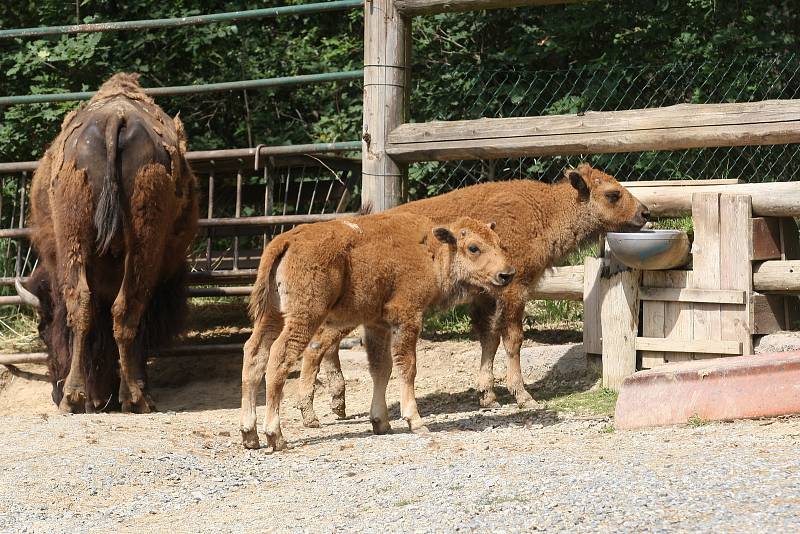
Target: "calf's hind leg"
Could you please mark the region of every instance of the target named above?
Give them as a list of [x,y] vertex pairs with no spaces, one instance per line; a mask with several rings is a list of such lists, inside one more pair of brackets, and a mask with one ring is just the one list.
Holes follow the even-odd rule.
[[240,418],[240,429],[244,447],[251,449],[259,449],[259,440],[256,428],[257,418],[256,412],[257,396],[257,390],[264,376],[271,347],[283,327],[283,317],[277,312],[266,317],[262,317],[256,325],[252,334],[245,344],[242,371],[242,396]]
[[290,315],[285,317],[282,331],[271,347],[267,366],[266,397],[266,416],[264,429],[268,442],[275,452],[286,448],[286,442],[282,435],[280,424],[280,407],[283,389],[289,370],[296,359],[304,350],[324,318],[324,314],[307,316],[301,318]]
[[[338,348],[340,340],[350,331],[326,327],[322,327],[315,335],[303,354],[302,364],[298,394],[298,406],[301,412],[304,426],[311,428],[320,427],[319,421],[313,407],[316,379],[322,361],[335,359],[335,363],[329,363],[335,370],[328,370],[328,388],[331,392],[332,399],[331,403],[332,409],[337,416],[344,419],[344,383],[338,358]],[[336,369],[341,377],[341,383],[337,380]]]

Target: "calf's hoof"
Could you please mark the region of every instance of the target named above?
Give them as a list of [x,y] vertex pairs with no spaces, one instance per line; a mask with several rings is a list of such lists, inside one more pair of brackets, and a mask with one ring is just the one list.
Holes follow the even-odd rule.
[[303,426],[307,428],[320,428],[320,423],[313,408],[307,405],[303,407],[301,404],[300,409],[303,422]]
[[373,433],[376,435],[390,434],[392,430],[388,420],[375,418],[370,420],[373,429]]
[[281,434],[277,433],[269,433],[268,431],[267,436],[268,446],[272,446],[273,452],[278,452],[287,448],[287,443]]
[[501,406],[499,402],[497,401],[495,393],[492,389],[488,389],[480,392],[480,399],[479,401],[481,408],[488,409],[493,408],[497,408]]
[[428,427],[424,425],[420,425],[415,428],[410,428],[411,432],[415,434],[425,434],[430,433],[430,431]]
[[521,402],[518,401],[518,408],[525,410],[537,410],[545,408],[545,405],[539,402],[532,398]]
[[303,426],[307,428],[318,428],[321,426],[320,422],[316,416],[312,418],[303,418]]
[[244,430],[246,429],[241,429],[242,441],[244,447],[248,449],[259,449],[260,446],[258,434],[256,429]]
[[338,398],[334,397],[331,401],[331,411],[337,418],[341,420],[346,419],[346,409],[345,402],[344,398]]

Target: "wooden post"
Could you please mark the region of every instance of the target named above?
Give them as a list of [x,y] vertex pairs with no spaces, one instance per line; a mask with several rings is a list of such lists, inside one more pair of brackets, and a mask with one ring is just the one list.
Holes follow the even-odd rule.
[[641,279],[641,270],[630,270],[611,275],[610,279],[604,279],[601,285],[604,295],[601,305],[603,380],[603,386],[618,391],[624,379],[636,371],[636,339],[638,335],[639,317],[639,300],[638,295]]
[[603,262],[603,258],[585,257],[584,262],[584,275],[583,298],[584,311],[583,324],[583,345],[587,356],[593,354],[597,355],[602,353],[601,305],[602,299],[600,278]]
[[385,150],[389,133],[405,122],[410,76],[411,19],[402,17],[396,9],[394,0],[366,0],[364,14],[365,36],[364,84],[362,148],[362,205],[369,205],[375,213],[398,205],[402,201],[407,167],[399,165],[387,155]]

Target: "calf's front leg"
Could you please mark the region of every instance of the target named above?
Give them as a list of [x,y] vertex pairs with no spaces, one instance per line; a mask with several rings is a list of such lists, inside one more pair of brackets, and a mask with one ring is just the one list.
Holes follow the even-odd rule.
[[421,328],[421,316],[417,321],[398,324],[392,328],[392,335],[391,348],[393,361],[399,372],[401,381],[400,388],[400,401],[401,417],[407,421],[410,431],[418,433],[428,431],[418,411],[415,395],[416,359],[416,344]]

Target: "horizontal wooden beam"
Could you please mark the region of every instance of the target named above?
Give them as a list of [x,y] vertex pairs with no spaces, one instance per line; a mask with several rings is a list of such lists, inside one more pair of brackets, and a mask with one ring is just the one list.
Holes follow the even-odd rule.
[[704,185],[698,184],[686,187],[642,186],[630,187],[633,183],[623,183],[637,199],[647,205],[653,216],[662,217],[682,216],[691,214],[691,201],[693,193],[722,193],[750,195],[752,200],[752,211],[755,216],[788,217],[795,217],[800,216],[800,182],[770,182],[766,183],[719,185]]
[[755,290],[766,293],[773,292],[796,293],[800,292],[800,260],[774,260],[770,261],[766,261],[760,264],[755,264],[753,268],[753,286]]
[[739,355],[742,355],[742,343],[738,341],[714,340],[682,340],[662,338],[641,337],[637,337],[635,342],[636,350],[652,351],[675,352]]
[[450,12],[462,12],[476,10],[494,9],[499,8],[532,7],[574,3],[591,0],[395,0],[395,5],[398,12],[405,16],[427,15]]
[[641,300],[656,301],[689,302],[728,304],[745,304],[746,292],[734,290],[697,289],[685,288],[659,288],[641,287],[639,294]]
[[403,124],[389,134],[387,152],[398,161],[405,162],[466,159],[488,159],[510,157],[568,155],[683,149],[705,147],[800,143],[800,100],[771,100],[762,102],[717,104],[682,104],[668,107],[604,112],[587,112],[583,114],[512,118],[500,118]]
[[575,300],[579,301],[583,299],[584,269],[583,265],[575,266],[555,267],[547,270],[539,280],[535,286],[532,294],[529,298],[537,300]]

